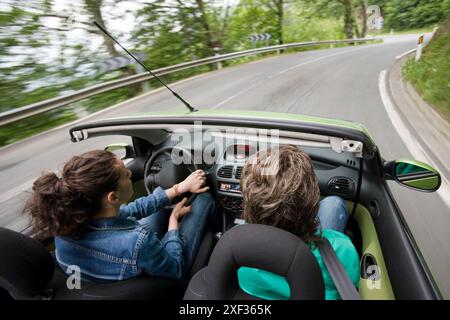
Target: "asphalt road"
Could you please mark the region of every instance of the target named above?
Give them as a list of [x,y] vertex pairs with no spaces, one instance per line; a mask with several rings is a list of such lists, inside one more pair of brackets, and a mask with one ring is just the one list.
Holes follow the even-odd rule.
[[[353,47],[326,49],[279,56],[220,70],[186,80],[172,86],[185,100],[198,109],[220,108],[286,112],[356,121],[365,125],[376,141],[384,158],[388,160],[413,157],[405,146],[400,134],[393,126],[382,102],[379,87],[380,72],[390,69],[398,55],[415,47],[417,36],[386,37],[385,43]],[[19,230],[27,226],[26,218],[18,216],[33,181],[42,171],[60,169],[64,161],[74,155],[89,149],[100,148],[109,143],[123,141],[123,137],[106,137],[89,140],[74,144],[70,142],[67,127],[63,127],[11,146],[0,149],[0,225]],[[392,183],[388,183],[421,250],[444,296],[450,298],[450,225],[450,209],[440,195],[415,192]],[[168,91],[158,90],[126,102],[115,108],[95,116],[96,119],[139,112],[169,110],[184,108]]]

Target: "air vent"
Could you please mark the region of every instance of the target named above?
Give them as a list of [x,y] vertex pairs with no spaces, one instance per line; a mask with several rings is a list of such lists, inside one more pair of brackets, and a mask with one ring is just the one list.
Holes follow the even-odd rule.
[[350,179],[345,177],[336,177],[331,179],[328,183],[328,188],[329,192],[338,195],[345,196],[349,196],[353,195],[354,191],[354,184],[353,180]]
[[354,166],[356,166],[356,161],[355,160],[347,159],[347,165]]
[[224,166],[218,169],[217,176],[223,178],[231,179],[232,177],[233,170],[233,166]]
[[243,168],[242,166],[238,166],[236,169],[235,175],[235,179],[236,179],[240,180]]

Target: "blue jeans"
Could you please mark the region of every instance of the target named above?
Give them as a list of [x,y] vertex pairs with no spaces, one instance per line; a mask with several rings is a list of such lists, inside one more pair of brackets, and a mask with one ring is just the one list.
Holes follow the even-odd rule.
[[[210,224],[214,230],[220,230],[220,226],[217,225],[218,221],[221,221],[219,213],[216,209],[214,201],[212,197],[209,193],[205,192],[197,195],[191,205],[191,211],[181,220],[179,228],[179,233],[184,245],[183,250],[184,265],[183,266],[183,278],[186,279],[190,271],[195,258],[207,224]],[[149,216],[139,220],[139,224],[146,224],[152,232],[156,232],[158,238],[161,239],[167,231],[168,227],[168,221],[172,210],[163,210],[160,211]]]
[[345,201],[341,198],[337,196],[329,196],[320,201],[318,213],[318,217],[321,229],[332,229],[344,233],[345,231],[349,215]]

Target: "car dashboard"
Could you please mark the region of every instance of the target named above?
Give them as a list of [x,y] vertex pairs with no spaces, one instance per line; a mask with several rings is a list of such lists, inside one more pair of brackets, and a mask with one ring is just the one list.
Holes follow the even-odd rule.
[[[195,139],[184,139],[180,142],[172,137],[168,138],[154,150],[171,145],[183,148],[192,152],[198,168],[203,169],[207,174],[207,182],[214,197],[221,211],[226,219],[226,226],[242,222],[243,202],[241,191],[240,181],[245,163],[257,152],[275,146],[265,140],[255,139],[222,139],[213,136],[208,142],[197,145],[190,145]],[[337,152],[321,145],[316,145],[293,139],[287,140],[279,139],[278,148],[285,143],[296,145],[309,155],[312,160],[320,191],[322,196],[336,195],[348,200],[355,200],[356,192],[359,173],[360,159],[350,152]],[[209,150],[209,156],[204,153]]]

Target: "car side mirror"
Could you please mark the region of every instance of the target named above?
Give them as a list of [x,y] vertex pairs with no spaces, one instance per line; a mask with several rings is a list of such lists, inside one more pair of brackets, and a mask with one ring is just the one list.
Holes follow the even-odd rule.
[[395,161],[384,162],[384,171],[387,179],[392,179],[405,186],[417,190],[427,192],[433,192],[439,189],[441,182],[441,177],[438,171],[429,165],[415,160],[395,160]]
[[133,147],[125,143],[118,143],[114,144],[110,144],[103,149],[112,153],[122,160],[132,158],[136,157],[135,156],[135,152]]

